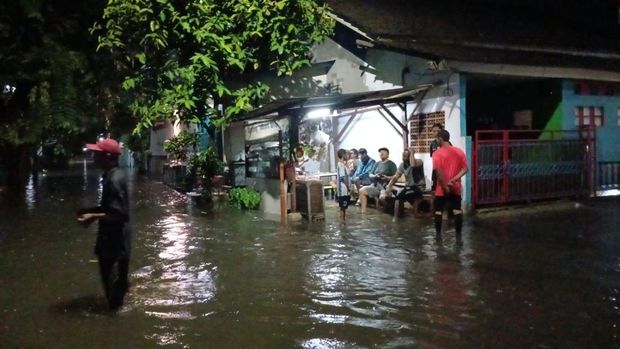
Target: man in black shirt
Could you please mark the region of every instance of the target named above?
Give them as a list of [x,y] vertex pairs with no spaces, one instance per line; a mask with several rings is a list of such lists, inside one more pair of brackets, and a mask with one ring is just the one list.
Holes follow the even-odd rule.
[[98,257],[101,277],[106,298],[111,309],[116,310],[122,306],[125,295],[129,288],[128,273],[131,233],[129,223],[129,201],[126,178],[122,170],[118,168],[118,158],[122,151],[117,141],[109,138],[102,140],[96,144],[87,144],[86,147],[94,152],[95,165],[104,170],[103,179],[103,188],[100,206],[92,208],[83,209],[79,211],[77,221],[86,226],[90,225],[93,221],[98,220],[99,224],[95,248],[95,253]]
[[432,126],[431,130],[433,138],[433,139],[430,144],[430,148],[429,150],[431,158],[433,154],[439,147],[439,143],[437,141],[438,132],[444,129],[443,125],[440,123],[436,123]]

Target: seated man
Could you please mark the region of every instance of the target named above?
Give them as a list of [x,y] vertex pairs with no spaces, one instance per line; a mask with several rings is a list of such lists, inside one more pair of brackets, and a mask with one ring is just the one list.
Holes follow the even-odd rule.
[[356,183],[359,186],[357,187],[371,184],[369,176],[375,165],[375,160],[368,156],[366,148],[360,148],[358,152],[359,154],[359,163],[354,174],[351,176],[351,181]]
[[359,197],[359,189],[363,186],[372,184],[369,177],[370,172],[373,170],[375,164],[375,160],[369,157],[366,149],[360,148],[358,152],[359,157],[357,167],[355,171],[351,176],[351,187],[350,189],[353,197]]
[[379,149],[381,161],[377,162],[369,175],[370,182],[372,183],[361,188],[359,192],[360,204],[362,213],[366,213],[367,202],[369,198],[378,199],[382,190],[385,188],[385,184],[391,180],[396,172],[397,168],[394,162],[388,159],[389,157],[389,150],[384,147]]
[[416,200],[422,198],[425,187],[425,183],[423,167],[423,161],[415,158],[415,151],[413,147],[411,147],[407,150],[403,151],[402,156],[403,161],[396,172],[395,176],[390,181],[386,189],[386,193],[388,196],[392,194],[393,187],[396,181],[404,174],[405,176],[405,188],[398,192],[395,197],[394,208],[394,220],[396,220],[400,214],[400,210],[403,206],[405,200],[413,205]]

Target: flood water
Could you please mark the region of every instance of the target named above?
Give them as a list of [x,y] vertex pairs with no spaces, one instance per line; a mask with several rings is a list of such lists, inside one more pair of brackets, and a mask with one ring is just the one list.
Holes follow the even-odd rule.
[[338,224],[336,208],[330,209],[325,222],[309,224],[298,220],[284,226],[257,213],[231,209],[222,204],[209,211],[191,206],[183,196],[159,183],[133,177],[132,221],[134,237],[130,276],[132,285],[125,307],[117,314],[106,312],[93,249],[96,227],[84,228],[74,223],[76,209],[96,203],[100,194],[98,171],[79,163],[74,169],[32,178],[21,191],[0,193],[0,348],[499,348],[620,348],[620,200],[613,199],[557,204],[481,214],[466,219],[462,240],[456,239],[451,228],[436,240],[431,221],[409,217],[393,224],[389,216],[376,212],[363,219],[355,206],[350,208],[347,225]]

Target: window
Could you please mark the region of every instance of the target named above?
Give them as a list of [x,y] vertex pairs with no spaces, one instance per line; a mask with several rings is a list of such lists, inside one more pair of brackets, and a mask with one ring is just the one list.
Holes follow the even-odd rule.
[[445,113],[442,111],[426,114],[416,114],[411,116],[409,123],[410,146],[414,147],[416,153],[428,153],[430,150],[430,145],[433,140],[432,127],[435,123],[439,123],[445,126]]
[[581,127],[594,126],[598,127],[603,126],[604,122],[604,112],[603,107],[597,107],[591,106],[587,107],[579,106],[575,108],[575,126]]

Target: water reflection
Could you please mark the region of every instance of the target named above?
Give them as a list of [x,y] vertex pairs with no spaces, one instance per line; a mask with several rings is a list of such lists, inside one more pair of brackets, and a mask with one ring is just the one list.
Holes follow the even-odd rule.
[[88,182],[88,171],[87,160],[85,159],[83,159],[82,176],[82,190],[85,192],[87,190]]
[[33,174],[31,174],[28,179],[25,189],[25,200],[27,207],[28,211],[33,211],[35,207],[36,201],[36,192],[35,179]]
[[[172,214],[166,217],[162,217],[152,228],[160,234],[160,239],[153,244],[157,252],[156,258],[150,258],[155,262],[152,266],[143,267],[135,273],[136,277],[147,282],[139,287],[145,288],[144,298],[139,301],[148,306],[177,306],[208,302],[215,295],[215,286],[213,281],[212,266],[208,263],[199,263],[195,265],[187,264],[192,259],[188,257],[196,247],[192,243],[193,228],[188,222],[188,215]],[[193,315],[188,312],[177,312],[171,309],[171,312],[153,311],[148,314],[155,316],[191,319]]]

